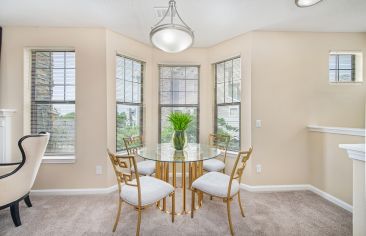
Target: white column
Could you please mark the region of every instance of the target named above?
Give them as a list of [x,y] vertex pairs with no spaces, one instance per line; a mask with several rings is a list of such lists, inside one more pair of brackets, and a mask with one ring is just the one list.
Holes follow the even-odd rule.
[[0,163],[8,163],[12,161],[11,150],[11,121],[12,117],[15,112],[15,110],[11,109],[0,109]]
[[347,150],[348,155],[353,161],[353,236],[362,236],[366,235],[366,192],[365,169],[365,144],[340,144],[339,147],[343,149]]

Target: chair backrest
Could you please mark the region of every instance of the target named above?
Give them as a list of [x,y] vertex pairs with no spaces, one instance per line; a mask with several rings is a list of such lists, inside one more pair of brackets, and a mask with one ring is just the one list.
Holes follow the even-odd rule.
[[34,183],[36,177],[43,157],[47,147],[50,135],[49,133],[42,133],[44,134],[30,135],[25,136],[19,140],[18,145],[21,152],[22,156],[25,161],[22,172],[26,173],[29,189],[31,189]]
[[241,182],[241,178],[244,170],[253,150],[251,146],[248,151],[240,151],[238,154],[236,159],[231,173],[229,186],[228,189],[228,197],[232,195],[230,193],[231,189],[232,181],[235,179],[237,179],[239,183]]
[[29,193],[34,183],[36,177],[43,157],[49,140],[49,133],[45,133],[41,134],[33,135],[28,135],[23,137],[18,141],[18,145],[22,155],[22,160],[18,167],[6,176],[0,179],[0,191],[2,192],[0,195],[0,205],[8,203],[16,200],[24,196]]
[[230,136],[223,134],[209,134],[209,145],[214,146],[218,148],[223,150],[227,150],[230,140]]
[[136,155],[139,148],[143,146],[143,140],[142,136],[133,136],[135,137],[131,137],[123,138],[124,142],[128,155]]
[[[140,181],[136,163],[135,156],[133,155],[118,155],[107,150],[109,158],[110,158],[112,165],[116,175],[118,185],[119,193],[121,193],[121,185],[124,184],[138,188],[138,205],[141,206],[141,192]],[[134,184],[132,181],[133,181],[133,175],[131,169],[132,166],[134,167],[135,171],[136,180]],[[128,165],[128,163],[133,163],[132,164]]]
[[208,136],[209,141],[209,145],[212,146],[213,146],[224,151],[224,159],[226,159],[226,156],[228,147],[230,140],[230,136],[223,134],[209,134],[209,138]]

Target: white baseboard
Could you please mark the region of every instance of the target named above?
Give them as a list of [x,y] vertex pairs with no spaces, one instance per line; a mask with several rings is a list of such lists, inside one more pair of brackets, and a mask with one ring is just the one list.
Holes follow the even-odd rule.
[[117,190],[117,185],[115,185],[105,188],[94,188],[74,189],[47,189],[35,190],[31,190],[31,194],[34,195],[80,195],[99,194],[106,194],[111,193]]
[[337,198],[332,195],[321,190],[315,187],[316,186],[309,185],[309,190],[316,194],[333,203],[348,211],[352,213],[353,211],[353,206]]
[[[307,190],[312,192],[335,204],[344,209],[350,212],[353,212],[353,206],[333,196],[332,195],[321,190],[312,185],[305,184],[299,185],[253,185],[241,184],[240,188],[252,192],[270,192],[293,191],[303,191]],[[49,189],[35,190],[31,190],[31,195],[78,195],[101,194],[106,194],[111,193],[117,190],[117,185],[115,185],[105,188],[96,188],[74,189]],[[177,177],[181,177],[181,173],[177,173]]]
[[309,189],[309,185],[303,184],[305,185],[249,185],[241,183],[241,189],[243,189],[252,192],[271,192],[290,191],[300,191],[307,190]]
[[337,198],[332,195],[321,190],[312,185],[307,184],[299,185],[260,185],[252,186],[254,185],[241,184],[240,188],[251,192],[270,192],[291,191],[303,191],[307,190],[312,192],[331,202],[336,205],[352,213],[353,209],[352,205],[349,204]]

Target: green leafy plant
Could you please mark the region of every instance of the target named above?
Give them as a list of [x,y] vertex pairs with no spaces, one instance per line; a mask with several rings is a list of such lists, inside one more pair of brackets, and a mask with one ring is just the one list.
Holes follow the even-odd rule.
[[177,112],[173,112],[169,114],[168,119],[170,122],[174,130],[174,132],[172,140],[174,147],[177,150],[183,150],[184,147],[187,141],[187,138],[185,130],[187,129],[189,125],[192,121],[192,117],[191,115],[187,113]]
[[177,112],[173,112],[169,114],[168,119],[171,123],[175,131],[183,131],[187,129],[189,124],[192,122],[192,117],[191,115],[187,113]]

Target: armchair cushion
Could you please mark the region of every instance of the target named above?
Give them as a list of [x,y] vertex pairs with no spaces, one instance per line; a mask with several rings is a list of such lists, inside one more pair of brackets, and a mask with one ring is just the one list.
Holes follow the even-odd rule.
[[225,167],[225,163],[223,161],[216,159],[211,159],[203,161],[203,169],[209,172],[217,172],[222,171]]
[[[222,197],[227,197],[228,193],[228,189],[230,180],[230,176],[222,173],[220,172],[208,172],[202,176],[197,179],[192,183],[192,187],[196,189],[204,192],[213,196]],[[230,196],[232,196],[239,192],[239,182],[235,179],[234,178],[232,182]]]
[[[143,161],[137,162],[137,167],[139,174],[144,175],[150,176],[151,175],[155,172],[155,165],[156,165],[154,161],[148,160]],[[131,171],[134,172],[134,168],[132,167],[131,166]]]
[[[153,177],[148,176],[144,176],[139,178],[140,182],[141,194],[141,206],[144,206],[152,204],[166,197],[174,191],[174,187],[168,183]],[[136,186],[132,186],[124,184],[121,188],[121,198],[128,203],[135,206],[138,206],[138,189]],[[136,179],[130,182],[133,184],[136,184]]]

